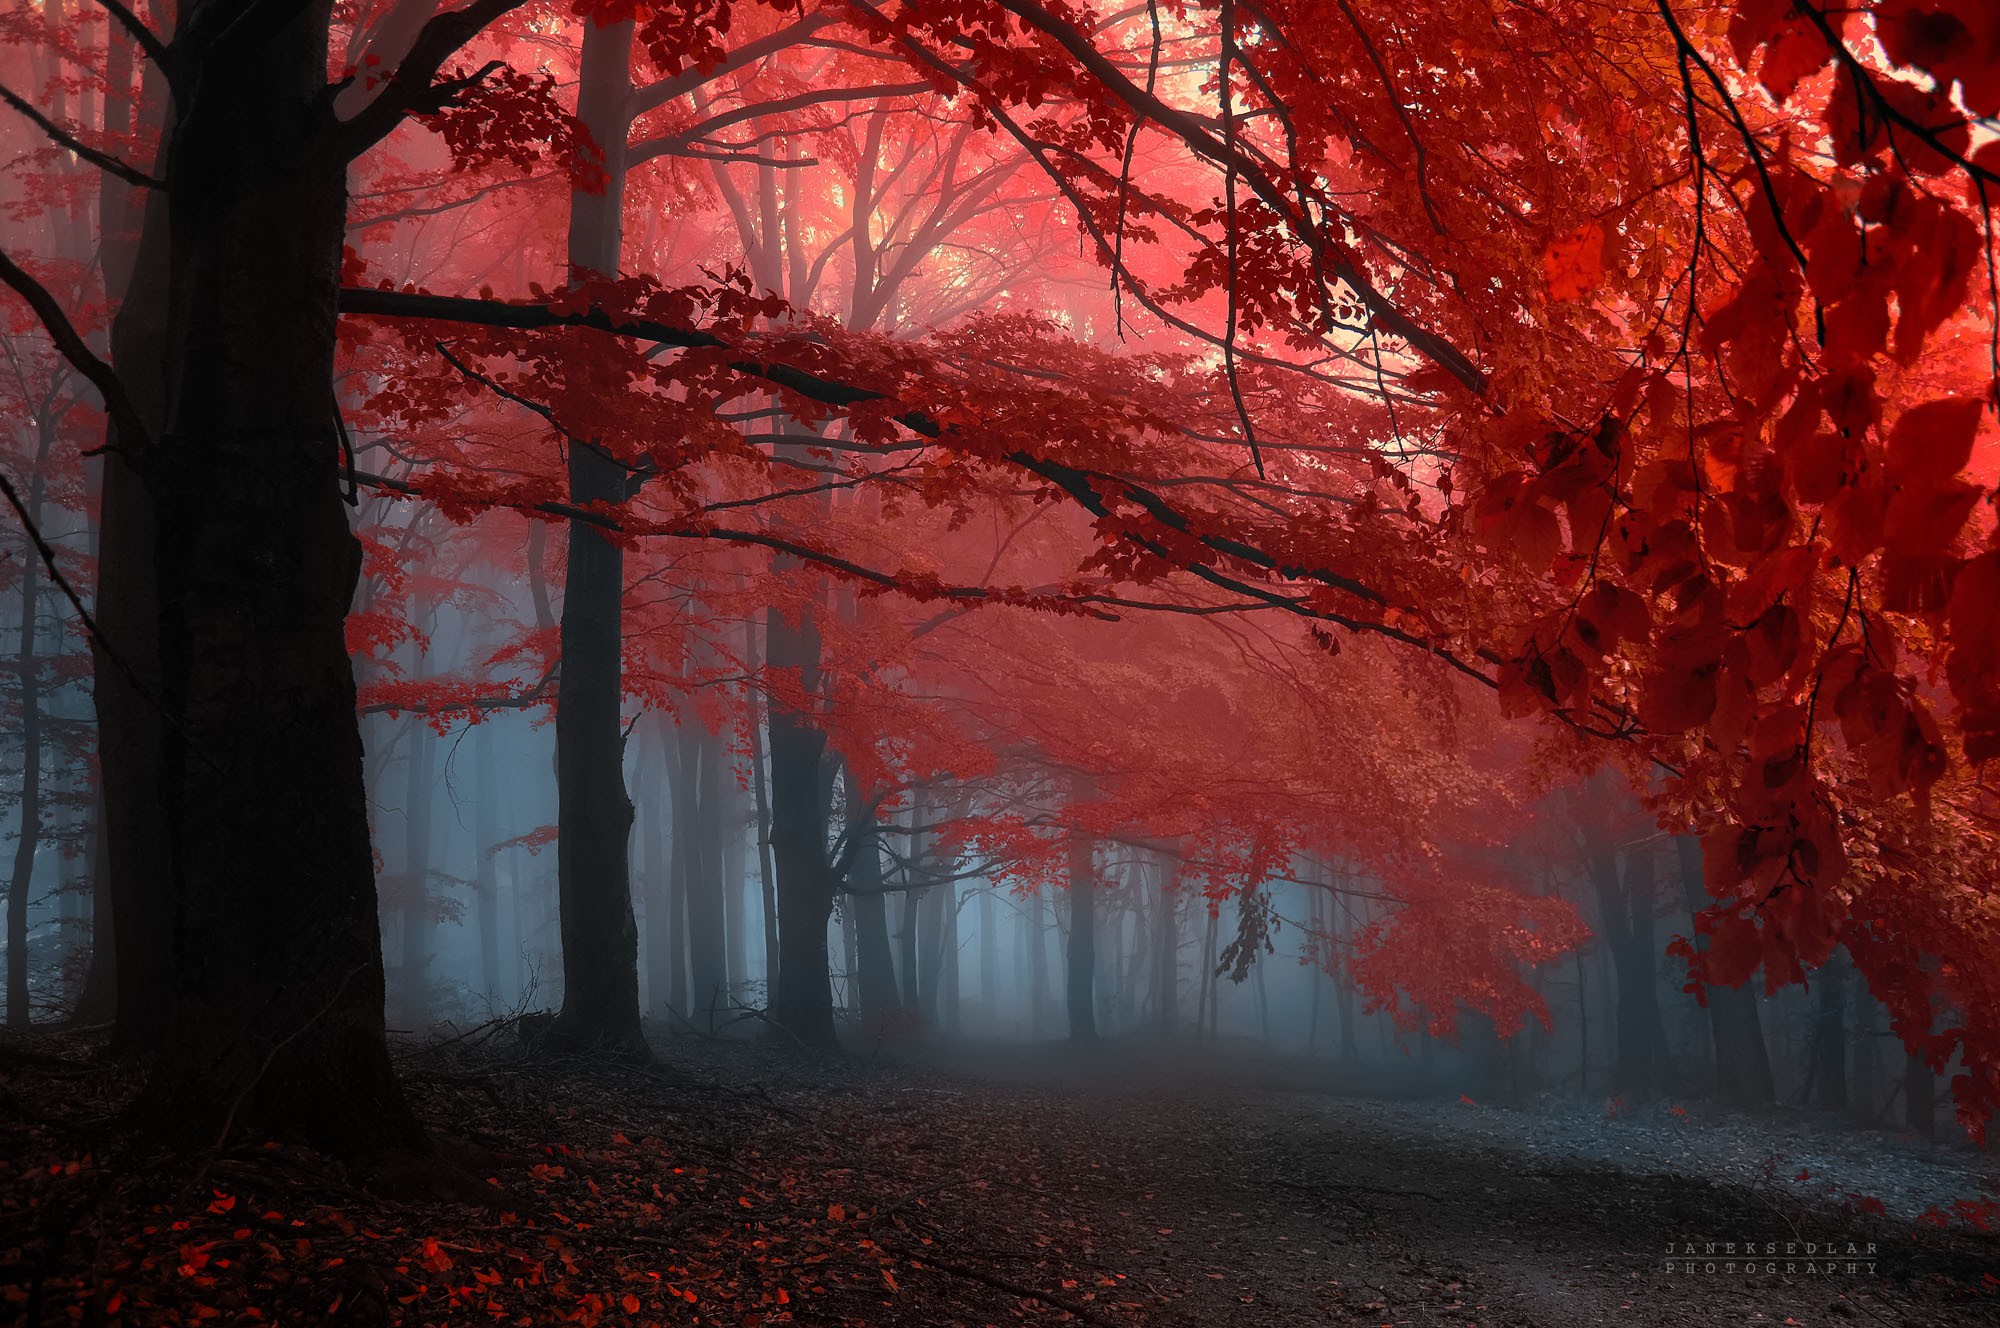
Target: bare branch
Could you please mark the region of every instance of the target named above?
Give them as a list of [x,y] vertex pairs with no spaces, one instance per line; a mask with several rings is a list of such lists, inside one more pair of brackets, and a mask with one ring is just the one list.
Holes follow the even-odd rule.
[[137,187],[165,189],[165,182],[144,172],[113,156],[87,145],[43,114],[39,109],[4,86],[0,86],[0,99],[38,126],[55,143],[112,175]]

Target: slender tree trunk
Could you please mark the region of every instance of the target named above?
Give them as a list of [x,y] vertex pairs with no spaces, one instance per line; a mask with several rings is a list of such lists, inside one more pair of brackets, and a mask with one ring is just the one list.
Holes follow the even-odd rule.
[[[41,564],[30,552],[21,558],[19,629],[16,669],[20,688],[22,758],[15,851],[6,904],[7,970],[7,1023],[10,1028],[26,1028],[31,1019],[28,938],[28,913],[34,868],[41,841],[43,716],[40,689],[42,664],[38,652]],[[35,418],[39,439],[26,502],[30,518],[39,526],[46,485],[48,462],[55,431],[45,410]]]
[[979,885],[976,921],[979,937],[980,1000],[989,1027],[996,1021],[998,1012],[1001,985],[998,979],[999,953],[996,912],[991,884],[983,881]]
[[714,747],[718,772],[717,828],[721,838],[720,862],[724,910],[724,930],[727,963],[724,1007],[737,1000],[748,979],[748,949],[746,933],[746,823],[734,774],[727,761],[726,751],[719,736]]
[[681,728],[680,755],[694,794],[693,828],[686,877],[687,945],[692,1007],[688,1017],[703,1031],[714,1032],[715,1014],[724,1003],[727,982],[724,889],[722,858],[722,747],[718,738],[708,732],[697,717],[688,716]]
[[401,910],[402,932],[402,956],[399,971],[399,1024],[413,1031],[428,1026],[431,1016],[428,988],[429,959],[434,939],[434,917],[430,896],[431,828],[436,746],[433,733],[422,717],[414,717],[410,725],[406,793],[404,801],[405,825],[404,860],[406,891]]
[[1215,971],[1217,962],[1218,910],[1212,900],[1209,905],[1203,953],[1201,986],[1199,990],[1197,1010],[1197,1033],[1212,1043],[1215,1037],[1217,997]]
[[497,779],[493,756],[490,720],[473,726],[473,756],[477,769],[473,835],[476,920],[479,938],[481,983],[489,1003],[497,1005],[502,982],[500,970],[498,882],[493,850],[498,839],[496,797]]
[[1037,883],[1026,917],[1032,995],[1031,1010],[1033,1034],[1038,1039],[1044,1035],[1049,1023],[1050,983],[1048,968],[1047,903],[1043,888]]
[[941,1028],[956,1034],[960,1027],[962,986],[960,956],[960,900],[957,882],[949,881],[934,887],[940,896],[940,910],[942,914],[941,941],[941,956],[937,1021]]
[[1154,975],[1155,1015],[1160,1032],[1170,1036],[1177,1030],[1179,1019],[1179,955],[1180,943],[1179,916],[1182,902],[1179,880],[1180,859],[1171,857],[1161,862],[1155,875],[1157,884]]
[[[623,550],[590,522],[571,520],[561,631],[561,654],[556,729],[558,776],[558,874],[565,998],[552,1032],[563,1041],[649,1056],[639,1018],[637,930],[631,902],[629,839],[635,813],[624,784],[622,709]],[[604,153],[607,181],[600,193],[572,190],[568,258],[575,281],[619,274],[627,136],[630,122],[633,23],[627,22],[585,26],[579,77],[579,117]],[[577,504],[621,502],[628,494],[628,468],[593,443],[576,439],[567,452],[570,499]]]
[[[825,733],[775,695],[769,709],[772,820],[771,835],[777,888],[780,944],[778,989],[774,1007],[779,1024],[809,1046],[836,1047],[827,942],[833,883],[827,858],[826,807],[822,787]],[[820,635],[814,618],[815,604],[794,623],[774,606],[766,617],[767,668],[802,696],[816,695],[820,684]]]
[[[771,822],[765,760],[765,707],[754,689],[748,696],[752,775],[756,818],[755,833],[763,918],[766,1004],[775,998],[779,940],[774,871],[771,844]],[[761,668],[755,620],[745,620],[746,664],[753,675]]]
[[671,735],[656,729],[660,764],[667,774],[668,786],[664,802],[656,801],[648,843],[649,877],[647,915],[648,976],[651,1005],[656,1012],[672,1011],[685,1015],[687,1007],[684,906],[687,857],[695,842],[691,784],[693,776],[681,760],[678,727]]
[[891,947],[887,927],[883,871],[878,829],[871,803],[848,765],[843,772],[845,787],[846,831],[852,850],[852,863],[847,874],[847,906],[853,917],[856,934],[857,1000],[863,1017],[874,1021],[894,1012],[899,1004]]
[[141,1110],[157,1129],[210,1146],[235,1130],[301,1138],[336,1153],[362,1154],[424,1145],[392,1072],[384,1030],[382,959],[354,683],[343,628],[362,562],[340,498],[331,382],[346,201],[344,160],[328,147],[328,0],[305,5],[250,54],[212,50],[263,13],[247,0],[203,0],[176,53],[202,71],[199,106],[179,109],[171,154],[172,292],[165,345],[172,422],[147,473],[157,516],[160,698],[167,715],[162,765],[168,832],[165,865],[179,950],[169,1024]]
[[1067,956],[1066,1006],[1071,1041],[1092,1042],[1097,1036],[1094,1003],[1094,985],[1096,962],[1096,886],[1093,842],[1079,830],[1071,829],[1068,838],[1068,887],[1071,919]]

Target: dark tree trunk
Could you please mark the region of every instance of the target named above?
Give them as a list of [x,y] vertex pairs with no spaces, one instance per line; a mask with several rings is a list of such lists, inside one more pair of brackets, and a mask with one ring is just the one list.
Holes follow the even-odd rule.
[[1815,1104],[1823,1110],[1844,1112],[1848,1105],[1848,1078],[1846,1012],[1851,967],[1843,950],[1837,950],[1815,974],[1816,1014],[1811,1042],[1812,1067],[1809,1077]]
[[340,498],[331,380],[345,204],[345,161],[328,147],[327,0],[308,5],[250,52],[213,49],[263,12],[247,0],[207,0],[193,8],[183,57],[202,69],[198,106],[178,108],[171,157],[172,255],[166,370],[171,423],[146,471],[156,501],[161,701],[173,719],[162,739],[172,931],[179,952],[169,1025],[141,1110],[159,1130],[208,1145],[238,1129],[264,1137],[291,1135],[345,1155],[421,1147],[423,1138],[393,1076],[384,1029],[382,960],[354,684],[343,628],[362,561]]
[[1937,1134],[1935,1104],[1936,1092],[1934,1071],[1926,1057],[1918,1053],[1909,1053],[1906,1058],[1903,1076],[1904,1118],[1906,1127],[1928,1140],[1935,1140]]
[[[1776,1099],[1775,1083],[1763,1034],[1754,990],[1749,983],[1735,988],[1712,987],[1704,993],[1714,1047],[1716,1095],[1727,1106],[1750,1109],[1768,1106]],[[1708,905],[1709,899],[1703,884],[1700,840],[1685,835],[1676,840],[1685,903],[1692,918]],[[1706,939],[1697,935],[1696,945],[1706,948]]]
[[[767,1005],[775,996],[779,941],[775,886],[775,874],[770,841],[770,818],[765,755],[765,708],[754,690],[748,698],[750,708],[749,723],[752,769],[751,773],[756,819],[755,828],[764,935],[765,990]],[[746,619],[745,628],[747,666],[753,675],[761,668],[755,623]]]
[[[175,999],[175,906],[164,865],[170,856],[162,796],[163,768],[155,509],[144,475],[151,440],[160,437],[164,421],[170,255],[169,198],[154,190],[143,200],[141,232],[128,244],[106,235],[105,272],[119,302],[110,337],[113,367],[152,437],[129,440],[114,425],[108,430],[100,490],[100,543],[95,613],[100,636],[93,640],[93,701],[96,713],[104,826],[103,874],[110,905],[104,917],[116,965],[113,1046],[123,1051],[150,1052],[160,1046]],[[156,175],[171,171],[170,146],[163,146],[154,168]],[[149,100],[167,113],[163,94]]]
[[[827,860],[826,807],[822,769],[826,734],[776,695],[769,705],[769,754],[771,766],[771,837],[776,878],[780,947],[775,1016],[780,1025],[809,1046],[836,1047],[827,935],[833,895],[830,865]],[[820,637],[811,606],[793,623],[775,606],[767,615],[767,667],[800,695],[813,696],[819,689]]]
[[692,793],[691,833],[686,844],[685,866],[688,967],[693,1007],[688,1013],[689,1020],[704,1031],[713,1032],[716,1012],[726,1004],[727,968],[722,841],[723,798],[722,746],[720,740],[705,729],[697,715],[685,716],[678,737],[683,780]]
[[1661,1049],[1658,1044],[1659,1018],[1651,921],[1655,897],[1654,847],[1649,843],[1634,844],[1628,851],[1622,880],[1614,847],[1595,837],[1586,846],[1587,867],[1599,903],[1600,923],[1610,954],[1616,980],[1616,1056],[1611,1088],[1614,1094],[1637,1099],[1651,1095],[1659,1081]]
[[92,1027],[108,1024],[116,1017],[116,942],[104,848],[105,827],[101,794],[93,800],[87,872],[91,901],[91,951],[83,985],[72,1019],[78,1026]]
[[[634,812],[624,784],[622,710],[623,551],[591,523],[572,519],[560,629],[561,653],[556,726],[558,801],[558,879],[565,995],[552,1032],[562,1041],[647,1057],[638,996],[637,929],[631,901],[629,844]],[[614,277],[619,273],[627,132],[630,123],[632,22],[585,26],[579,78],[579,117],[604,152],[608,180],[601,192],[572,191],[568,255],[573,278]],[[630,474],[626,466],[588,441],[574,440],[567,453],[570,498],[579,505],[622,502],[627,496]]]
[[871,801],[863,794],[849,766],[844,773],[846,826],[851,863],[847,873],[847,906],[855,920],[858,998],[862,1017],[873,1020],[893,1013],[899,1005],[891,947],[887,929],[884,882],[879,832]]
[[1096,895],[1092,840],[1079,830],[1071,829],[1068,839],[1068,886],[1071,922],[1069,931],[1066,970],[1066,1007],[1071,1041],[1093,1042],[1097,1036],[1094,1005],[1094,985],[1096,962]]
[[[22,558],[18,648],[15,664],[20,689],[22,758],[15,851],[6,903],[7,971],[7,1023],[10,1028],[26,1028],[31,1019],[28,938],[28,913],[33,874],[42,834],[42,770],[43,722],[40,688],[42,664],[38,651],[41,564],[33,555]],[[55,431],[45,409],[37,415],[38,444],[26,502],[30,518],[38,527],[46,486],[48,462]]]

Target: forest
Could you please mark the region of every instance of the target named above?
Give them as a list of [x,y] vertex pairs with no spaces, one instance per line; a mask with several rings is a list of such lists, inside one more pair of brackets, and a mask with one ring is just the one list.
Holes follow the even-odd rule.
[[2000,696],[2000,5],[1976,0],[463,0],[7,0],[0,14],[0,942],[0,1323],[114,1325],[1462,1325],[2000,1323]]

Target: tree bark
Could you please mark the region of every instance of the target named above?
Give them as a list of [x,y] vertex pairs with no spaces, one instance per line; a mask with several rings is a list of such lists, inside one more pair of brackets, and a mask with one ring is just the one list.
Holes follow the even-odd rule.
[[1837,949],[1816,974],[1816,1014],[1811,1041],[1812,1068],[1810,1077],[1815,1105],[1824,1110],[1845,1112],[1848,1105],[1848,1078],[1846,1012],[1851,967],[1844,951]]
[[1094,844],[1081,830],[1073,828],[1068,833],[1068,885],[1071,921],[1069,932],[1066,971],[1066,1006],[1071,1041],[1088,1043],[1097,1037],[1094,1003],[1096,955]]
[[[93,639],[93,702],[96,713],[104,828],[103,874],[110,907],[99,925],[109,931],[115,963],[114,1049],[142,1053],[157,1050],[164,1036],[176,992],[175,904],[164,867],[170,855],[162,796],[163,768],[156,514],[144,473],[150,448],[164,430],[171,252],[170,197],[157,189],[144,197],[137,236],[107,231],[103,248],[107,293],[119,301],[109,340],[113,367],[151,436],[125,438],[115,424],[108,426],[100,489],[100,541],[95,611],[100,635]],[[148,104],[171,116],[157,70],[148,62]],[[164,137],[152,173],[167,176],[172,170],[172,139]]]
[[863,1018],[874,1020],[894,1013],[900,1005],[895,979],[894,964],[887,927],[884,883],[878,825],[872,806],[849,764],[844,771],[846,826],[852,861],[847,873],[848,906],[855,919],[858,999]]
[[[592,523],[571,519],[560,632],[561,650],[556,729],[558,777],[558,881],[565,996],[552,1031],[564,1043],[611,1048],[643,1059],[650,1055],[642,1033],[638,990],[637,929],[631,901],[629,839],[635,813],[624,783],[622,709],[623,550]],[[626,139],[630,121],[632,21],[585,26],[579,78],[579,117],[604,152],[608,181],[600,193],[572,190],[568,254],[573,280],[617,276],[622,242]],[[622,502],[628,495],[629,468],[594,444],[578,439],[568,449],[570,501],[581,505]]]
[[[821,768],[825,753],[825,733],[787,701],[773,695],[769,708],[769,754],[771,766],[771,837],[776,878],[780,946],[775,1013],[778,1024],[809,1046],[836,1047],[838,1042],[834,1024],[827,935],[833,897],[831,872],[827,857],[826,812]],[[818,692],[821,642],[813,615],[816,606],[805,609],[795,623],[774,606],[767,614],[767,668],[791,690],[808,697]]]
[[145,473],[156,504],[160,702],[172,719],[161,742],[172,931],[178,950],[168,1028],[140,1110],[157,1131],[211,1146],[238,1130],[299,1139],[347,1155],[418,1149],[425,1142],[393,1076],[384,1029],[382,962],[354,681],[343,630],[362,562],[335,481],[340,463],[331,387],[345,207],[345,160],[329,147],[328,0],[306,5],[250,52],[226,48],[236,24],[255,25],[252,0],[208,0],[194,7],[180,54],[202,69],[198,107],[178,107],[170,151],[171,281],[165,360],[171,423]]
[[[22,760],[15,852],[6,904],[7,971],[7,1023],[10,1028],[25,1029],[31,1020],[28,937],[28,914],[34,867],[41,841],[43,716],[40,689],[42,664],[38,650],[41,563],[31,552],[22,558],[16,668],[20,688]],[[26,503],[31,520],[39,527],[41,509],[46,491],[48,461],[56,432],[45,408],[36,414],[37,446]]]

